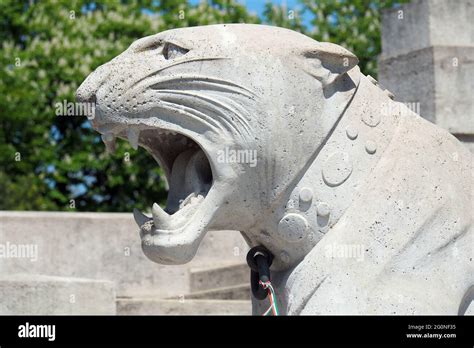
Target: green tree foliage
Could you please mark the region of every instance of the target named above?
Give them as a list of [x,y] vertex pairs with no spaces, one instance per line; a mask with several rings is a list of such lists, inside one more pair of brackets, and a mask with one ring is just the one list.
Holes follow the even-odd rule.
[[[1,44],[0,69],[0,209],[35,210],[129,211],[134,207],[146,210],[155,201],[164,201],[166,192],[161,178],[162,173],[150,156],[143,149],[133,150],[127,142],[119,141],[117,151],[112,155],[107,154],[98,134],[90,128],[88,120],[84,117],[57,117],[55,105],[64,101],[74,101],[75,90],[91,71],[120,53],[138,38],[172,28],[230,22],[265,23],[287,27],[300,31],[316,39],[338,43],[356,53],[360,59],[362,70],[375,76],[375,57],[380,51],[380,8],[392,6],[396,1],[300,0],[300,10],[267,4],[263,20],[248,13],[243,3],[235,0],[212,0],[190,3],[186,0],[86,1],[67,1],[1,0],[0,5],[0,40]],[[312,15],[311,27],[301,24],[304,11]]]
[[75,90],[90,72],[123,51],[136,39],[171,28],[226,22],[258,22],[256,17],[248,15],[245,8],[232,0],[217,0],[192,6],[186,0],[140,1],[37,1],[1,0],[0,5],[1,74],[0,86],[0,209],[37,210],[60,210],[129,211],[133,205],[142,209],[164,199],[165,191],[160,170],[150,156],[142,149],[135,151],[125,142],[119,142],[116,153],[108,156],[98,134],[91,129],[86,117],[56,117],[55,105],[64,101],[74,101]]

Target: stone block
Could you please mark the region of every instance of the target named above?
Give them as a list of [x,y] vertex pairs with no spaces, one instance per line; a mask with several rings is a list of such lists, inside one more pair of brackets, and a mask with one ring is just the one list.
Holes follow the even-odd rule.
[[158,297],[166,297],[189,292],[189,268],[232,263],[244,262],[248,247],[239,233],[234,231],[210,232],[204,239],[194,260],[188,264],[176,266],[158,265],[147,259],[143,253],[137,227],[131,213],[77,213],[55,212],[17,212],[5,211],[0,213],[0,246],[12,248],[23,246],[35,246],[37,251],[36,260],[28,257],[0,257],[0,275],[7,275],[15,273],[40,274],[63,277],[72,277],[109,280],[115,283],[118,296],[141,296],[152,295]]
[[395,94],[395,100],[415,106],[412,110],[418,113],[423,117],[455,134],[474,134],[474,105],[471,98],[465,97],[474,93],[474,80],[469,77],[474,75],[474,66],[469,58],[474,56],[474,47],[429,47],[403,55],[386,59],[382,59],[379,63],[379,82]]
[[119,299],[117,302],[117,314],[122,315],[251,315],[251,303],[247,300],[168,300],[148,298],[149,299]]
[[406,54],[410,52],[433,46],[473,46],[474,28],[472,21],[474,14],[474,2],[470,0],[457,0],[454,5],[451,1],[439,0],[415,0],[396,8],[387,10],[382,13],[382,59]]
[[453,134],[474,153],[474,104],[469,96],[474,95],[474,82],[471,77],[474,73],[472,58],[474,54],[474,27],[471,23],[474,15],[474,0],[461,0],[454,3],[443,0],[414,0],[397,8],[386,10],[382,12],[382,52],[379,63],[379,82],[395,94],[395,100],[407,103],[416,112],[426,119],[446,129]]
[[248,282],[242,284],[212,289],[196,292],[191,293],[187,295],[184,295],[184,298],[189,299],[211,299],[234,300],[250,300],[251,296],[250,284]]
[[112,315],[116,313],[115,291],[113,282],[87,279],[59,277],[25,274],[9,275],[0,276],[0,315]]
[[190,268],[190,292],[202,291],[229,286],[249,283],[250,275],[250,269],[246,263],[239,264],[235,264],[218,267],[194,268]]

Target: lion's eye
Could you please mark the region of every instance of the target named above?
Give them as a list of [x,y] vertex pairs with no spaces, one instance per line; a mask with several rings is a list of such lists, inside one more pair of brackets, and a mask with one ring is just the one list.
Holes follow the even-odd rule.
[[181,56],[186,54],[186,53],[190,51],[186,49],[178,46],[174,44],[167,42],[169,43],[166,43],[163,49],[163,54],[164,58],[168,60],[170,59],[174,59]]

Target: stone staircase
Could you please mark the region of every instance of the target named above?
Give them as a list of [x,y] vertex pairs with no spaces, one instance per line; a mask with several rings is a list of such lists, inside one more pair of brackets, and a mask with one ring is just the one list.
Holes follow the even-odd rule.
[[[186,265],[172,266],[158,265],[146,259],[142,252],[139,240],[134,232],[136,227],[131,214],[99,213],[0,212],[0,315],[60,315],[114,314],[125,315],[251,315],[249,280],[249,270],[245,263],[245,258],[248,248],[240,234],[234,231],[222,231],[210,233],[204,238],[194,260]],[[467,310],[466,315],[474,315],[474,303]],[[27,250],[35,250],[34,254],[28,255]],[[34,245],[32,249],[21,248]]]
[[122,315],[251,315],[251,306],[250,301],[244,300],[218,300],[214,299],[194,300],[186,300],[182,301],[176,300],[145,298],[136,298],[132,299],[117,299],[117,314]]
[[0,211],[0,245],[3,249],[28,245],[34,246],[37,253],[28,257],[0,257],[0,314],[117,314],[122,315],[163,314],[180,315],[235,314],[242,315],[251,313],[249,281],[249,271],[244,262],[248,247],[237,231],[221,231],[209,233],[203,240],[193,261],[186,265],[170,266],[156,264],[146,259],[142,252],[136,226],[131,214],[105,213],[23,212]]
[[117,313],[115,302],[116,296],[114,282],[79,278],[73,278],[26,274],[0,275],[0,314],[24,315],[35,314],[62,315],[108,315]]
[[189,272],[189,292],[170,297],[165,299],[153,297],[131,298],[117,298],[117,314],[128,315],[158,314],[163,315],[251,315],[251,310],[250,295],[249,274],[248,265],[241,263],[211,267],[190,268]]
[[243,300],[250,301],[249,270],[247,264],[239,263],[214,267],[208,267],[194,268],[190,269],[190,293],[184,296],[185,299],[209,299],[232,300]]

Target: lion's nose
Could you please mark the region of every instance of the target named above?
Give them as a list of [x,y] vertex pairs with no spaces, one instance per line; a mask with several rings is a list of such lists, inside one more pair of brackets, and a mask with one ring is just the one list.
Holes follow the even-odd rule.
[[95,104],[96,102],[96,97],[95,93],[91,93],[90,91],[85,88],[83,88],[83,84],[81,84],[81,85],[77,91],[76,92],[76,100],[81,103],[91,103]]
[[99,67],[92,73],[87,77],[85,81],[81,84],[76,92],[76,99],[78,102],[89,103],[96,103],[96,94],[99,88],[105,83],[108,76],[109,76],[110,72],[106,64]]

